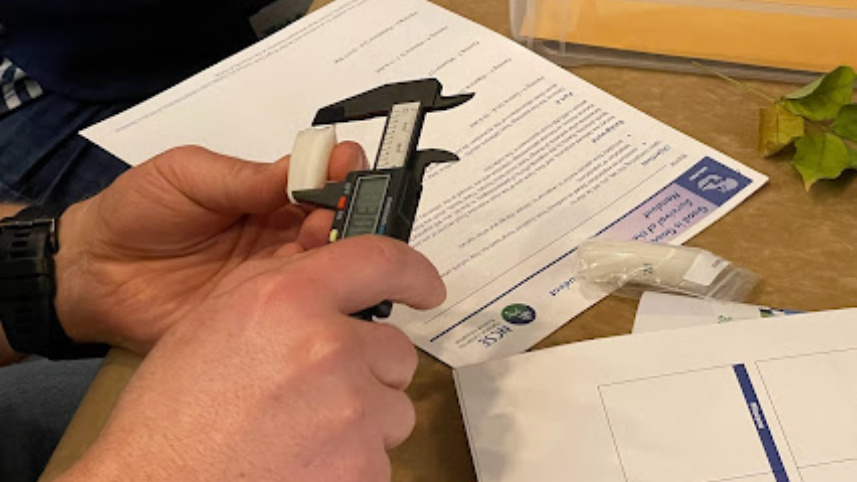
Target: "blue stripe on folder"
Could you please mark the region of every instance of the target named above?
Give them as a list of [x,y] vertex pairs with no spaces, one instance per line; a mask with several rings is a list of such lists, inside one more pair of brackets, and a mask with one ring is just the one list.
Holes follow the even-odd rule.
[[761,406],[758,401],[756,393],[744,364],[735,364],[733,367],[748,407],[753,423],[757,430],[774,475],[777,482],[789,482],[788,475],[784,467],[778,450]]

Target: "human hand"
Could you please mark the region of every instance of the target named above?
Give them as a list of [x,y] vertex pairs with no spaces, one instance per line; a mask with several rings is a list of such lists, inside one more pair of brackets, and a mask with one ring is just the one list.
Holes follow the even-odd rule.
[[[312,211],[289,203],[286,194],[288,157],[274,164],[251,163],[216,154],[198,147],[182,147],[166,152],[124,174],[98,196],[68,208],[60,223],[60,251],[56,257],[58,281],[56,303],[58,316],[69,336],[78,341],[105,342],[144,354],[176,321],[185,318],[215,292],[228,289],[280,260],[325,244],[333,213],[325,210]],[[341,181],[350,170],[367,168],[365,155],[359,145],[348,142],[337,145],[330,158],[329,179]]]
[[352,237],[282,261],[234,286],[212,294],[182,322],[167,332],[147,356],[123,394],[99,438],[79,462],[57,482],[146,481],[258,481],[381,482],[391,480],[387,450],[399,444],[413,429],[415,409],[403,391],[409,383],[417,363],[415,350],[405,336],[394,326],[351,319],[347,314],[388,299],[424,309],[438,305],[445,295],[439,274],[426,259],[400,241],[376,236]]

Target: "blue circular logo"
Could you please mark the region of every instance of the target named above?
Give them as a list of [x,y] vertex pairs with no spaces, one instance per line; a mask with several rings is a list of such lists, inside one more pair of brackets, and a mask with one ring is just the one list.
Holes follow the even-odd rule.
[[519,303],[510,305],[504,308],[501,313],[504,320],[515,325],[525,325],[533,322],[536,318],[536,313],[534,309],[528,305]]

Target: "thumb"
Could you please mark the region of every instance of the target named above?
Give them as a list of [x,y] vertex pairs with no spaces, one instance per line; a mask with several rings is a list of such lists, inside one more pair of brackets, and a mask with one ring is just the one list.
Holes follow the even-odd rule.
[[216,153],[198,146],[184,146],[170,149],[143,165],[152,169],[191,201],[209,210],[226,214],[254,214],[272,212],[288,203],[286,192],[286,179],[288,171],[288,156],[272,164],[247,161]]

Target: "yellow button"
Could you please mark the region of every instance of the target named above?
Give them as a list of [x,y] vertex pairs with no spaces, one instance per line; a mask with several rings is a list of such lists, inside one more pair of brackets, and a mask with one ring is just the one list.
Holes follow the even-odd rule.
[[330,242],[334,242],[338,240],[339,236],[339,231],[335,229],[334,229],[330,231],[329,240]]

